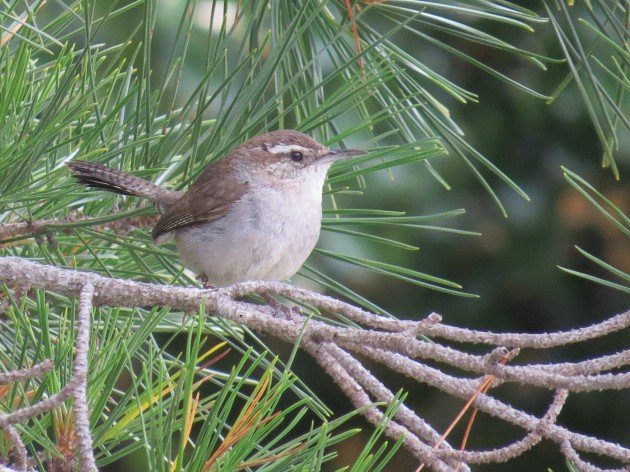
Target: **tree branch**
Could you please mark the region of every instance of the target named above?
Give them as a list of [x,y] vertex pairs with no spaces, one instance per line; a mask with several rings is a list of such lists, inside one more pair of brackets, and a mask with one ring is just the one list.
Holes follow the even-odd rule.
[[53,369],[54,365],[52,360],[46,360],[31,367],[5,373],[0,373],[0,385],[15,382],[19,382],[33,378],[38,378]]
[[90,319],[92,307],[92,301],[94,294],[94,288],[92,284],[87,282],[81,291],[79,301],[76,352],[74,368],[74,377],[78,383],[74,392],[75,408],[75,429],[78,442],[78,449],[79,461],[82,471],[88,472],[97,471],[92,449],[92,441],[89,420],[87,389],[88,360],[90,335]]
[[28,238],[40,236],[58,231],[66,231],[80,227],[89,227],[98,229],[105,228],[109,228],[115,231],[129,231],[142,227],[153,226],[157,221],[160,215],[138,216],[132,216],[116,219],[115,214],[102,218],[96,218],[82,215],[78,216],[72,215],[62,219],[57,218],[44,220],[4,223],[0,225],[0,244],[16,238]]
[[[29,407],[25,407],[8,414],[0,414],[0,428],[5,429],[11,438],[16,455],[15,470],[20,471],[26,470],[27,464],[26,450],[17,431],[12,425],[18,423],[23,423],[36,416],[57,407],[70,397],[74,399],[74,414],[78,459],[81,471],[91,472],[97,470],[92,449],[92,445],[87,394],[87,383],[90,330],[90,319],[94,294],[94,287],[89,281],[84,284],[79,294],[79,304],[77,316],[77,327],[76,354],[73,372],[73,376],[59,392]],[[18,381],[41,376],[53,368],[53,362],[47,359],[31,368],[5,373],[0,376],[0,383]]]
[[564,405],[568,396],[567,390],[557,390],[554,396],[554,399],[545,415],[540,421],[538,427],[527,434],[524,438],[513,443],[505,447],[488,451],[458,451],[454,450],[446,451],[439,451],[437,456],[446,457],[453,457],[471,464],[492,463],[502,463],[519,456],[540,442],[545,436],[552,424],[554,424]]
[[15,470],[18,472],[23,472],[28,470],[28,457],[26,449],[19,433],[17,429],[10,425],[3,428],[7,434],[12,444],[12,448],[14,455]]
[[[513,407],[486,394],[480,394],[473,403],[476,408],[501,420],[523,428],[528,433],[523,439],[493,451],[454,451],[449,445],[432,448],[438,435],[430,425],[403,404],[385,427],[385,433],[393,439],[405,434],[404,446],[420,461],[437,470],[452,470],[459,463],[498,462],[519,456],[544,437],[554,441],[568,458],[578,455],[576,451],[595,453],[630,464],[630,448],[568,430],[554,422],[569,391],[627,388],[629,374],[625,373],[599,373],[628,366],[630,350],[573,363],[502,366],[497,361],[507,352],[505,346],[541,349],[594,339],[630,327],[630,310],[587,328],[541,335],[512,333],[508,334],[487,333],[445,325],[436,313],[421,321],[400,321],[373,314],[337,300],[280,283],[251,282],[217,290],[207,290],[150,284],[104,277],[97,274],[43,265],[22,259],[0,257],[0,281],[12,285],[23,285],[81,299],[80,317],[89,313],[89,298],[95,306],[131,307],[160,306],[189,311],[196,310],[202,305],[216,316],[277,337],[289,343],[300,342],[300,346],[315,359],[369,421],[378,425],[385,416],[372,402],[391,402],[395,397],[356,357],[364,356],[422,383],[426,383],[456,398],[469,399],[481,383],[478,378],[456,377],[424,362],[435,361],[456,367],[474,376],[480,374],[498,376],[497,382],[515,382],[521,385],[556,390],[556,394],[546,415],[540,418]],[[273,309],[239,299],[248,294],[273,295],[298,299],[332,315],[340,314],[368,328],[339,326],[297,315],[290,319],[276,317]],[[420,334],[431,335],[452,341],[489,344],[500,348],[483,355],[471,354],[449,346],[429,343],[415,338]],[[0,426],[14,423],[29,418],[22,409],[22,416],[0,415]],[[65,389],[83,379],[75,370],[75,376],[57,395],[64,395]],[[77,345],[77,363],[86,353],[86,344]],[[36,414],[43,411],[41,404],[54,399],[54,395],[40,403]],[[87,287],[93,287],[93,294],[86,295]],[[82,450],[92,449],[87,442]],[[81,334],[76,343],[85,341]]]

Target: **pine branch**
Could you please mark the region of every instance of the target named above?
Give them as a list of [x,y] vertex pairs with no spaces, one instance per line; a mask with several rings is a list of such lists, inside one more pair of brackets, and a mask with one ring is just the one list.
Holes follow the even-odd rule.
[[[94,290],[94,286],[88,281],[81,287],[79,295],[78,325],[76,341],[76,353],[74,367],[74,375],[59,392],[31,406],[21,408],[12,413],[0,414],[0,428],[6,430],[11,439],[13,448],[16,452],[15,471],[27,471],[28,460],[26,450],[17,431],[12,425],[26,422],[32,418],[60,406],[68,398],[74,398],[74,423],[77,441],[76,447],[78,463],[81,471],[88,472],[97,470],[93,453],[89,416],[87,391],[88,373],[88,357],[90,338],[90,320]],[[21,381],[42,376],[53,368],[52,361],[47,360],[31,368],[5,373],[0,376],[0,384],[4,382]]]
[[88,226],[94,229],[108,228],[115,231],[126,232],[139,228],[155,225],[159,216],[146,216],[124,217],[111,220],[117,216],[114,213],[107,218],[111,221],[101,222],[101,218],[97,218],[86,216],[70,216],[66,218],[55,218],[28,222],[18,222],[6,223],[0,226],[0,244],[2,244],[7,240],[11,240],[15,238],[26,238],[52,234],[53,231],[66,231],[76,227]]
[[[409,408],[400,408],[385,428],[385,433],[393,439],[405,434],[403,444],[418,460],[436,470],[452,470],[458,462],[465,464],[505,461],[522,454],[543,438],[554,441],[566,457],[575,459],[578,451],[594,453],[628,464],[630,460],[630,449],[595,437],[574,432],[556,424],[556,418],[569,392],[629,388],[630,379],[627,373],[601,373],[608,370],[626,367],[630,364],[630,351],[597,357],[586,362],[539,365],[507,366],[499,365],[499,359],[507,353],[502,340],[537,349],[559,346],[604,336],[630,327],[630,310],[588,328],[541,335],[543,342],[533,342],[533,335],[485,333],[444,325],[436,314],[418,322],[391,320],[327,297],[279,283],[251,282],[217,290],[205,290],[150,284],[104,277],[97,274],[43,265],[19,258],[0,257],[0,282],[50,291],[60,295],[83,298],[81,313],[85,311],[86,287],[94,286],[93,306],[131,307],[160,306],[189,311],[203,307],[215,316],[299,345],[315,359],[369,421],[378,425],[383,419],[383,414],[372,401],[390,401],[395,396],[362,365],[357,356],[364,356],[422,383],[427,383],[454,397],[466,399],[475,393],[481,380],[453,376],[423,362],[428,359],[456,366],[472,374],[494,375],[502,382],[513,382],[528,387],[538,387],[557,391],[546,415],[539,418],[485,394],[478,395],[473,403],[474,407],[503,421],[523,428],[528,433],[523,439],[493,451],[456,452],[449,445],[433,448],[437,432]],[[288,296],[345,316],[371,328],[378,325],[380,330],[336,326],[296,314],[291,319],[279,318],[271,307],[242,300],[244,294],[271,294]],[[32,407],[0,417],[0,427],[20,422],[59,403],[58,397],[76,396],[77,373],[62,391]],[[484,356],[472,355],[445,345],[429,349],[426,342],[416,339],[417,334],[437,334],[450,340],[461,342],[485,342],[499,347]]]
[[19,472],[28,471],[28,457],[26,449],[19,433],[17,429],[12,426],[8,425],[3,428],[10,440],[12,445],[12,450],[14,455],[15,471]]
[[88,378],[88,361],[90,334],[90,320],[92,308],[92,302],[94,295],[94,286],[88,282],[83,287],[79,296],[78,325],[77,330],[76,353],[74,368],[74,378],[77,384],[73,395],[75,402],[74,408],[75,414],[75,425],[77,440],[79,462],[82,471],[89,472],[97,470],[92,449],[92,440],[90,427],[87,390]]

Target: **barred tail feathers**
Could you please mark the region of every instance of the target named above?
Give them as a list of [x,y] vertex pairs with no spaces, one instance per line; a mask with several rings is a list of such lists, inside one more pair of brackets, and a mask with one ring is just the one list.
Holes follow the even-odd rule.
[[80,183],[89,187],[102,189],[119,194],[136,196],[146,198],[150,200],[158,206],[168,206],[180,197],[179,192],[169,190],[152,183],[146,180],[104,165],[98,163],[76,160],[67,164],[76,180]]

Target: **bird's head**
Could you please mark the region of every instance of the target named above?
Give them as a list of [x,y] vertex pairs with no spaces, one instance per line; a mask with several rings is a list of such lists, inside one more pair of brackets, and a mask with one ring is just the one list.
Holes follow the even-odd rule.
[[256,175],[279,179],[301,180],[313,176],[321,176],[322,183],[328,169],[334,162],[365,153],[365,151],[355,150],[343,150],[333,151],[303,133],[291,130],[278,130],[253,137],[236,148],[232,154],[250,169]]

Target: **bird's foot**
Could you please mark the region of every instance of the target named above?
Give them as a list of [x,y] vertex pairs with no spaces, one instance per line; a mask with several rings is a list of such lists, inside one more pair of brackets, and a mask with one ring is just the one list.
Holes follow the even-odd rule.
[[276,300],[270,296],[264,294],[263,297],[268,304],[274,311],[273,317],[289,320],[293,320],[297,316],[301,316],[302,312],[299,306],[295,306],[291,307],[281,303]]
[[214,289],[215,287],[209,283],[208,278],[203,274],[197,274],[196,278],[202,285],[203,289]]

